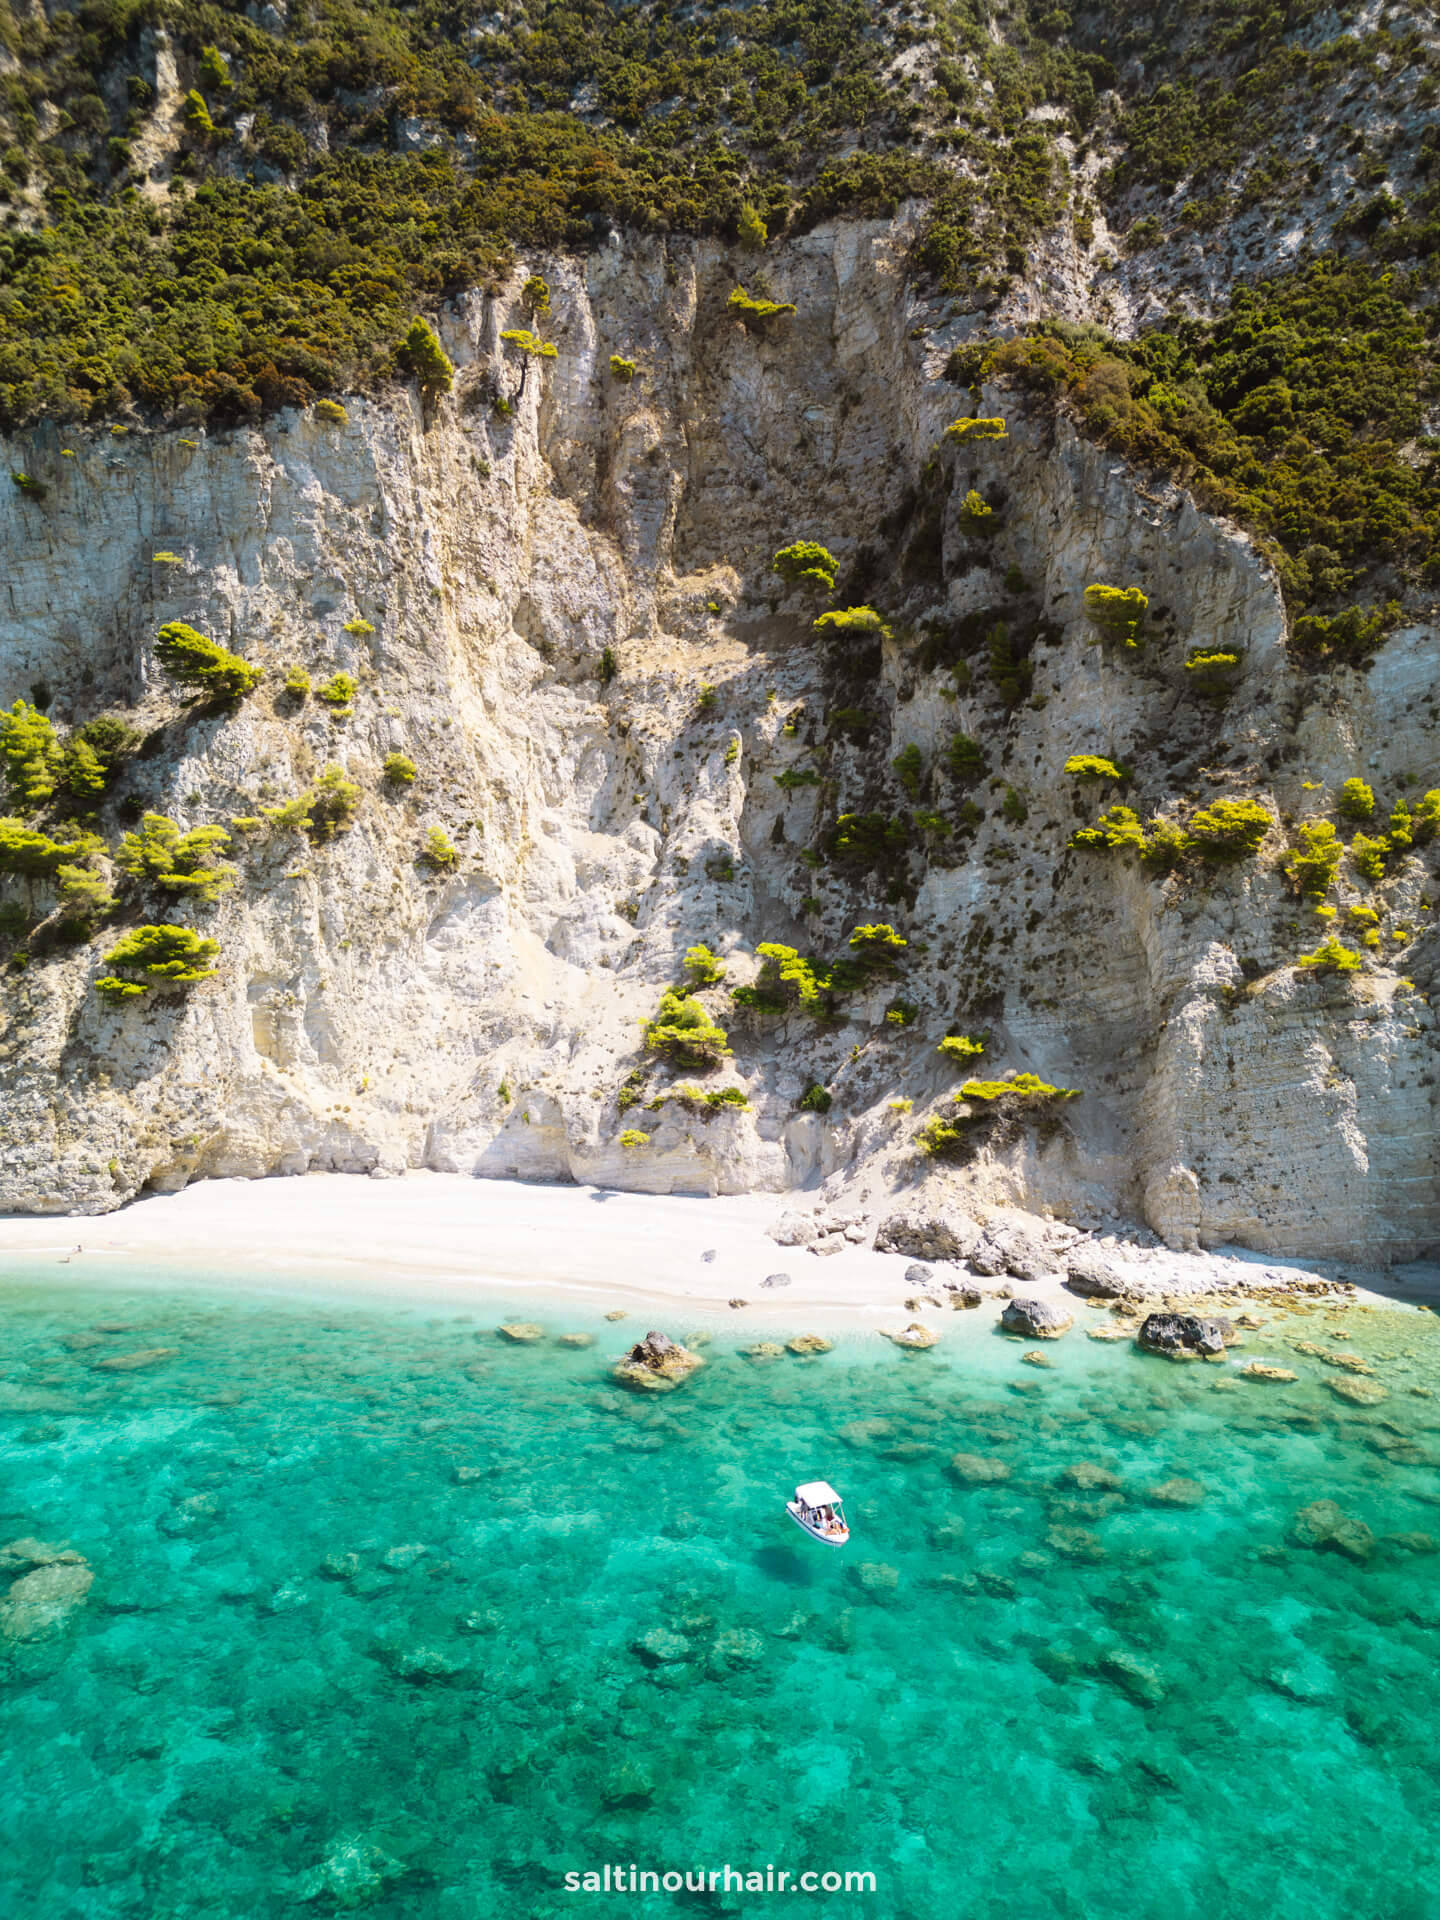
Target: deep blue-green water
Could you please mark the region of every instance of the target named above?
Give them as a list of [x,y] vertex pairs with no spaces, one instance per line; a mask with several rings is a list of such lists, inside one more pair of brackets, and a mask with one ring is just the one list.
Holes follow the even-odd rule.
[[[1356,1407],[1330,1390],[1343,1375],[1285,1340],[1335,1347],[1325,1315],[1272,1322],[1245,1354],[1284,1358],[1303,1375],[1292,1388],[1241,1383],[1232,1367],[1178,1367],[1070,1335],[1037,1372],[1013,1342],[984,1336],[914,1356],[859,1338],[818,1359],[754,1363],[722,1327],[693,1381],[658,1401],[615,1388],[605,1362],[638,1327],[544,1313],[549,1332],[595,1331],[595,1347],[510,1346],[493,1331],[504,1309],[452,1313],[139,1287],[54,1290],[54,1271],[0,1280],[0,1544],[27,1539],[80,1554],[94,1585],[45,1614],[0,1602],[0,1912],[8,1917],[248,1920],[358,1908],[377,1916],[550,1916],[586,1911],[1249,1920],[1413,1920],[1439,1914],[1440,1556],[1440,1326],[1424,1315],[1334,1318],[1389,1397]],[[655,1871],[874,1872],[877,1892],[565,1892],[562,1879],[609,1863]],[[782,1514],[783,1497],[815,1474],[840,1485],[855,1533],[842,1553],[808,1542]],[[1325,1498],[1372,1531],[1368,1560],[1294,1543],[1293,1514]],[[99,1363],[157,1347],[174,1352],[134,1372]],[[1154,1489],[1179,1477],[1197,1505],[1156,1504]],[[0,1590],[34,1562],[18,1549]]]

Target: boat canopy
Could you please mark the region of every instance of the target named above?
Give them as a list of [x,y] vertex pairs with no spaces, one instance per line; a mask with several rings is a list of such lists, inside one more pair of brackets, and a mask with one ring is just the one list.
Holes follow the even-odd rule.
[[812,1509],[824,1505],[835,1505],[840,1503],[840,1496],[828,1483],[821,1481],[798,1486],[796,1490],[796,1499]]

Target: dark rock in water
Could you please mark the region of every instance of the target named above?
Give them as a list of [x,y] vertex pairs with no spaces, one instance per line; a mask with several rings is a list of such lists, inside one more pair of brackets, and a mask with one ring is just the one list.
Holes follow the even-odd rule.
[[1006,1332],[1029,1338],[1057,1339],[1074,1324],[1074,1318],[1057,1305],[1034,1298],[1015,1297],[1008,1302],[1001,1316],[1000,1325]]
[[651,1391],[670,1391],[705,1363],[700,1355],[673,1341],[661,1331],[651,1330],[614,1366],[615,1377],[627,1384]]
[[1335,1551],[1359,1563],[1369,1559],[1374,1546],[1374,1535],[1365,1523],[1348,1515],[1332,1500],[1319,1500],[1298,1511],[1292,1523],[1292,1534],[1299,1544],[1322,1551]]
[[1179,1359],[1223,1354],[1228,1341],[1236,1335],[1233,1323],[1221,1317],[1203,1318],[1191,1315],[1162,1312],[1150,1314],[1143,1322],[1136,1337],[1138,1343],[1144,1350]]
[[877,1229],[874,1244],[877,1251],[905,1254],[919,1261],[956,1260],[963,1259],[979,1237],[979,1229],[974,1222],[962,1217],[951,1219],[917,1210],[897,1213],[888,1217]]
[[926,1264],[917,1262],[910,1265],[905,1269],[904,1280],[907,1286],[923,1288],[930,1285],[934,1278],[933,1268]]
[[776,1273],[768,1276],[760,1282],[760,1286],[769,1289],[785,1287],[791,1284],[791,1277],[785,1273]]

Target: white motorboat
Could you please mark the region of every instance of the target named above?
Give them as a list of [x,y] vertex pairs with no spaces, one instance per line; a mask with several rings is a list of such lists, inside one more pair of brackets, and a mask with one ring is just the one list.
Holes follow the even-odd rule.
[[801,1529],[823,1543],[838,1547],[848,1543],[849,1531],[840,1497],[828,1483],[821,1481],[797,1486],[794,1500],[786,1503],[786,1511]]

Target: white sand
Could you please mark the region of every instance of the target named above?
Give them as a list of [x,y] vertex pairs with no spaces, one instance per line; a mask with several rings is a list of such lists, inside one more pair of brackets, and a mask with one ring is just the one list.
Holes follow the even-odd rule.
[[[0,1216],[0,1274],[13,1260],[43,1269],[53,1261],[57,1280],[193,1281],[275,1292],[379,1294],[465,1306],[499,1298],[539,1315],[547,1303],[601,1311],[617,1308],[674,1333],[689,1324],[756,1322],[785,1333],[833,1327],[900,1328],[917,1319],[950,1338],[991,1331],[1003,1301],[988,1297],[980,1311],[904,1307],[918,1290],[904,1278],[909,1258],[850,1244],[824,1257],[773,1242],[765,1231],[793,1201],[775,1194],[711,1199],[649,1195],[414,1172],[394,1181],[321,1173],[286,1179],[203,1181],[176,1195],[147,1197],[101,1218]],[[1178,1255],[1130,1250],[1147,1285],[1184,1291],[1253,1280],[1260,1286],[1306,1270],[1248,1255]],[[1392,1298],[1435,1298],[1440,1272],[1418,1267],[1397,1272],[1384,1291]],[[1081,1328],[1098,1312],[1061,1289],[1059,1277],[1015,1285],[1015,1291],[1062,1302]],[[790,1285],[766,1290],[761,1281],[775,1272],[790,1275]],[[998,1295],[999,1280],[979,1283]]]
[[[539,1311],[547,1298],[659,1317],[682,1306],[690,1313],[801,1324],[861,1316],[874,1326],[905,1326],[906,1258],[854,1246],[827,1258],[778,1245],[765,1234],[786,1204],[776,1194],[712,1199],[647,1195],[413,1172],[398,1181],[319,1173],[288,1179],[203,1181],[176,1195],[148,1196],[106,1217],[0,1217],[0,1261],[65,1262],[65,1279],[84,1281],[114,1272],[204,1279],[254,1288],[311,1292],[318,1286],[454,1302],[501,1296]],[[792,1276],[788,1288],[764,1289],[760,1281],[777,1272]],[[732,1297],[748,1302],[743,1312],[728,1307]]]

